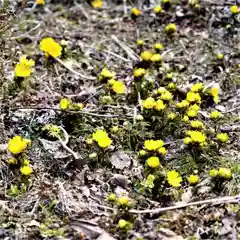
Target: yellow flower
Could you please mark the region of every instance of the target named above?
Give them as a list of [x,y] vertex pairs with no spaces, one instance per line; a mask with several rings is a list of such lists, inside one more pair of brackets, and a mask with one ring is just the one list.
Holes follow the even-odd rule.
[[162,94],[168,91],[166,89],[165,87],[159,87],[157,90],[158,95],[159,94]]
[[95,140],[101,148],[105,148],[110,146],[112,143],[112,141],[108,136],[107,132],[104,130],[100,129],[98,130],[94,133],[93,133],[92,137],[94,141]]
[[164,141],[160,140],[145,140],[144,143],[144,147],[149,151],[153,151],[157,150],[157,149],[162,147],[164,145]]
[[185,142],[183,143],[187,145],[190,144],[192,140],[191,139],[190,137],[186,137],[187,138],[184,138],[183,142]]
[[150,60],[153,62],[158,62],[162,61],[162,58],[160,54],[153,54]]
[[29,175],[33,172],[32,168],[29,166],[24,166],[20,168],[20,173],[21,171],[22,175],[28,176]]
[[128,223],[126,220],[122,219],[121,218],[118,222],[118,227],[121,229],[123,229],[127,227]]
[[71,100],[66,98],[64,98],[60,100],[59,107],[61,110],[65,110],[69,108],[71,103]]
[[213,169],[209,171],[209,175],[212,177],[217,177],[218,175],[218,170],[217,169]]
[[13,138],[9,140],[8,145],[8,150],[14,155],[16,155],[25,151],[30,141],[30,140],[23,138],[20,136],[14,136]]
[[176,118],[176,114],[175,113],[171,113],[168,115],[168,119],[173,120]]
[[202,83],[199,82],[195,84],[191,87],[191,92],[198,92],[202,90],[204,86]]
[[173,96],[172,93],[166,90],[166,91],[161,94],[160,98],[163,100],[168,101],[172,100]]
[[168,88],[171,89],[175,89],[176,88],[176,84],[172,82],[168,84]]
[[101,8],[103,4],[103,1],[101,0],[93,0],[91,3],[92,7],[98,9],[96,8]]
[[18,77],[29,77],[31,75],[32,69],[32,68],[35,64],[34,60],[30,59],[29,61],[26,57],[27,56],[24,56],[19,59],[19,63],[17,65],[16,63],[15,70],[15,75]]
[[217,87],[213,87],[212,89],[211,87],[210,93],[212,97],[213,95],[213,100],[217,105],[219,101],[219,89]]
[[140,150],[138,154],[141,158],[142,157],[146,155],[148,153],[144,150]]
[[167,79],[172,79],[173,77],[173,73],[168,73],[167,75]]
[[147,161],[147,165],[151,168],[156,168],[160,166],[160,161],[158,157],[153,156],[153,157],[148,158]]
[[159,100],[156,101],[155,109],[158,111],[164,110],[166,107],[166,106],[163,102],[163,101],[159,99]]
[[30,161],[28,159],[24,159],[23,161],[23,165],[26,166],[30,165]]
[[142,39],[138,39],[137,41],[137,45],[141,46],[144,45],[144,41]]
[[8,159],[8,163],[11,164],[17,164],[17,159],[13,158],[9,158],[11,159]]
[[237,5],[232,5],[230,8],[230,12],[233,14],[235,14],[239,13],[239,9]]
[[216,119],[219,118],[223,116],[222,113],[221,113],[217,111],[212,111],[210,115],[211,120],[212,119]]
[[163,49],[163,45],[160,43],[156,43],[154,46],[155,49],[158,50],[158,51]]
[[167,180],[168,182],[171,186],[176,188],[181,186],[182,178],[177,171],[173,170],[172,171],[168,171],[167,176]]
[[143,108],[147,109],[151,109],[155,107],[156,103],[154,98],[150,97],[148,98],[147,99],[143,101]]
[[191,92],[191,91],[187,93],[186,101],[187,99],[187,101],[192,103],[195,102],[201,103],[201,95],[200,97],[199,93]]
[[77,103],[75,104],[78,110],[82,110],[83,108],[83,103]]
[[56,42],[53,38],[48,37],[43,39],[42,39],[40,43],[40,50],[44,52],[44,53],[53,57],[54,58],[60,57],[62,52],[62,48],[60,44]]
[[232,178],[232,174],[230,169],[226,168],[219,168],[218,172],[218,176],[228,180]]
[[110,79],[115,77],[115,73],[110,71],[109,69],[105,68],[103,68],[100,74],[101,77],[105,78]]
[[194,185],[198,183],[199,181],[199,177],[196,175],[191,175],[188,177],[188,181],[190,185]]
[[189,117],[185,115],[183,118],[184,123],[185,122],[188,122],[189,121]]
[[157,149],[158,153],[164,156],[166,155],[167,151],[165,147],[159,147],[161,148]]
[[177,30],[177,28],[175,24],[173,23],[171,23],[165,26],[165,31],[169,34],[175,33]]
[[139,16],[141,14],[141,10],[140,10],[135,7],[133,8],[132,9],[132,15],[137,16]]
[[133,73],[134,76],[137,77],[141,77],[145,75],[146,71],[146,70],[142,68],[137,68],[139,69],[135,69]]
[[113,193],[112,193],[108,195],[107,200],[113,202],[117,201],[116,200],[116,195]]
[[227,133],[220,133],[216,135],[216,137],[219,141],[223,143],[227,142],[229,138]]
[[199,111],[200,109],[200,107],[196,104],[192,105],[189,107],[189,110]]
[[141,59],[145,61],[150,61],[153,54],[152,52],[148,51],[143,51],[140,55]]
[[118,204],[121,206],[127,206],[129,203],[129,198],[125,196],[121,196],[123,197],[119,197],[118,200]]
[[219,60],[223,60],[224,56],[224,54],[222,53],[218,53],[216,56],[217,59]]
[[188,110],[186,114],[187,114],[188,117],[196,117],[198,115],[198,111],[193,110],[189,109],[191,110]]
[[113,85],[116,81],[116,80],[112,78],[113,79],[109,79],[108,82],[109,85]]
[[177,106],[175,107],[180,108],[187,108],[189,106],[189,102],[187,100],[183,100],[175,105]]
[[158,5],[153,8],[155,9],[153,9],[156,14],[157,14],[163,11],[162,7],[159,5]]
[[119,81],[115,81],[112,86],[112,90],[116,93],[119,94],[124,94],[126,89],[125,84],[123,82]]
[[202,132],[196,131],[188,131],[188,133],[187,133],[190,137],[192,142],[197,143],[204,143],[206,141],[206,137]]
[[190,123],[192,128],[197,128],[201,129],[205,126],[204,125],[201,121],[197,120],[192,121]]
[[45,0],[36,0],[36,4],[39,5],[44,5],[45,4]]

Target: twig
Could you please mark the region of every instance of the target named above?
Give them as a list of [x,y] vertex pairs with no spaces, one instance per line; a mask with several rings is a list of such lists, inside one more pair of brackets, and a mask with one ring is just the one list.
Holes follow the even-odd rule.
[[122,42],[114,35],[112,35],[111,38],[123,49],[132,60],[137,61],[139,60],[139,57],[137,57],[132,49],[127,46],[127,45]]
[[90,77],[82,74],[74,70],[68,66],[61,60],[59,58],[55,58],[58,63],[59,63],[71,72],[76,75],[80,76],[82,78],[90,80],[94,80],[97,78],[93,77]]
[[174,206],[167,207],[161,208],[152,209],[138,210],[133,209],[128,212],[136,214],[155,213],[159,213],[174,210],[191,206],[208,204],[212,204],[217,205],[215,204],[230,203],[239,203],[240,197],[240,195],[236,195],[238,196],[232,196],[234,197],[228,196],[220,198],[216,198],[207,200],[199,201],[188,203],[178,205]]
[[65,129],[63,127],[59,126],[58,125],[59,130],[60,128],[64,134],[64,140],[60,138],[59,137],[59,142],[60,142],[63,148],[73,155],[73,156],[76,160],[81,159],[81,156],[76,152],[75,152],[67,146],[67,144],[69,141],[69,136]]
[[27,32],[15,37],[10,38],[9,40],[14,40],[25,37],[30,33],[33,31],[34,31],[40,27],[42,23],[40,23],[33,28],[28,31]]
[[[115,113],[115,115],[105,114],[99,114],[91,112],[83,111],[75,111],[65,110],[65,112],[69,113],[78,114],[82,114],[98,117],[112,118],[116,117],[120,117],[120,115],[116,115]],[[11,110],[29,110],[27,109],[32,110],[48,110],[59,111],[59,112],[63,110],[57,109],[59,108],[43,107],[21,107],[17,108],[17,107],[15,108],[11,108]]]

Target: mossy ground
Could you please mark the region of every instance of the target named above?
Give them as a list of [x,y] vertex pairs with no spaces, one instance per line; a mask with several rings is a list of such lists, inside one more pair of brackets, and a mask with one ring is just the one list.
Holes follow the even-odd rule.
[[[15,14],[3,15],[1,37],[1,113],[4,118],[4,128],[1,135],[3,145],[14,135],[20,135],[33,140],[27,154],[34,171],[30,178],[23,180],[18,171],[7,163],[9,153],[1,152],[0,188],[2,211],[0,222],[0,236],[24,239],[57,239],[61,237],[67,239],[100,239],[104,231],[116,239],[239,239],[239,204],[202,205],[156,214],[138,214],[118,213],[133,223],[133,228],[126,233],[117,228],[118,219],[106,198],[111,191],[117,195],[126,194],[133,200],[135,209],[149,209],[174,205],[180,202],[188,202],[213,198],[227,195],[234,196],[239,194],[240,172],[239,133],[240,129],[239,86],[239,16],[231,16],[228,10],[230,3],[218,1],[200,1],[201,9],[195,9],[187,4],[187,0],[169,6],[163,15],[155,16],[150,5],[141,1],[124,4],[120,1],[104,1],[103,8],[95,9],[86,1],[61,1],[52,2],[29,11],[23,10],[21,3],[14,7]],[[210,107],[207,103],[202,105],[200,118],[209,128],[214,127],[208,116],[210,109],[216,108],[224,114],[224,118],[218,125],[219,129],[229,134],[229,141],[218,151],[201,152],[199,158],[183,145],[182,130],[186,127],[181,121],[169,124],[165,117],[159,116],[152,118],[147,113],[144,120],[140,122],[135,121],[136,114],[142,113],[137,94],[133,91],[134,79],[132,72],[135,67],[140,65],[138,56],[142,50],[151,50],[156,42],[160,42],[165,46],[161,53],[165,64],[161,70],[153,69],[147,81],[149,85],[141,92],[143,100],[151,94],[151,78],[158,85],[166,80],[166,73],[173,72],[176,85],[181,91],[173,101],[177,101],[190,85],[196,82],[203,82],[206,87],[217,83],[221,89],[219,103]],[[158,179],[153,189],[144,189],[143,182],[149,172],[145,165],[145,159],[139,160],[138,151],[143,148],[144,139],[164,139],[168,152],[161,161],[164,167],[157,173]],[[39,48],[39,42],[48,35],[59,42],[64,39],[69,42],[66,51],[62,58],[68,66],[84,75],[80,76],[68,70],[56,61],[47,61]],[[23,88],[19,88],[13,78],[14,67],[23,53],[35,60],[35,71]],[[128,90],[127,94],[120,96],[110,93],[104,82],[99,81],[98,77],[104,67],[116,72],[118,80],[123,80]],[[97,128],[102,126],[105,128],[113,141],[113,147],[104,152],[96,146],[90,148],[86,141]],[[68,147],[78,154],[77,159],[53,137],[46,134],[42,129],[46,124],[55,124],[63,127],[69,136]],[[208,174],[208,170],[220,167],[230,168],[234,177],[229,181],[224,181],[220,187],[214,185]],[[184,178],[181,188],[174,189],[166,185],[163,179],[167,170],[176,169]],[[61,112],[58,107],[59,101],[64,97],[85,105],[84,111]],[[177,33],[172,37],[167,36],[163,27],[171,21],[178,26]],[[187,184],[186,177],[197,170],[201,181],[193,187]],[[135,19],[131,18],[131,8],[139,3],[143,13]],[[103,95],[112,95],[113,104],[102,104],[101,100]],[[97,152],[99,160],[89,159],[91,152]],[[215,58],[218,53],[224,53],[224,58],[221,62]],[[144,39],[144,44],[141,48],[135,43],[139,39]],[[113,126],[118,126],[121,130],[116,134],[111,130]],[[126,6],[127,12],[122,12]]]

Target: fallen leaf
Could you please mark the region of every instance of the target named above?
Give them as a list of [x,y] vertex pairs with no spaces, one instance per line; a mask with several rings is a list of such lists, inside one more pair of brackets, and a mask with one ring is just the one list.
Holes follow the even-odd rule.
[[117,169],[121,169],[121,170],[130,166],[131,162],[131,160],[129,156],[123,151],[119,151],[117,152],[116,152],[111,156],[110,161],[115,168]]

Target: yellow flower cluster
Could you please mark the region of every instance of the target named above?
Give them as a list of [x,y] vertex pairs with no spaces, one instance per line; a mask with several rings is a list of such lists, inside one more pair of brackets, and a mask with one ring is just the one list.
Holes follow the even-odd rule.
[[160,140],[145,140],[144,142],[144,146],[146,150],[151,151],[155,151],[160,148],[163,147],[164,143],[164,141]]
[[29,77],[31,75],[32,69],[32,68],[35,64],[34,60],[30,59],[29,61],[26,57],[27,56],[24,56],[19,59],[19,63],[17,65],[16,63],[15,70],[15,76],[18,77]]
[[173,170],[172,171],[168,171],[167,176],[167,180],[169,184],[170,186],[171,184],[171,186],[176,188],[181,186],[182,178],[177,171]]
[[49,55],[54,58],[60,57],[62,53],[62,48],[60,44],[56,42],[53,38],[48,37],[43,39],[42,39],[40,43],[40,50],[44,52],[46,56],[50,56]]
[[220,168],[217,170],[218,169],[213,169],[209,171],[209,175],[214,178],[217,177],[218,177],[228,180],[232,178],[232,173],[230,169],[226,168]]
[[104,130],[100,129],[98,130],[94,133],[92,135],[93,140],[94,140],[98,143],[99,147],[103,148],[107,148],[108,147],[112,144],[112,140],[109,138],[108,133]]
[[15,155],[19,154],[23,152],[27,149],[27,147],[30,142],[30,140],[28,139],[23,138],[20,136],[14,136],[13,138],[9,140],[8,145],[8,149],[11,153],[11,154]]

